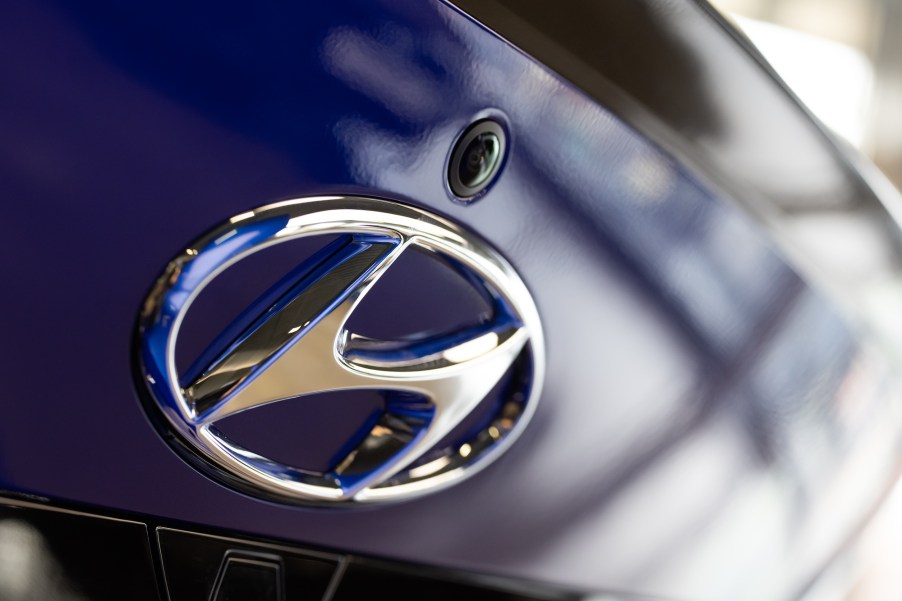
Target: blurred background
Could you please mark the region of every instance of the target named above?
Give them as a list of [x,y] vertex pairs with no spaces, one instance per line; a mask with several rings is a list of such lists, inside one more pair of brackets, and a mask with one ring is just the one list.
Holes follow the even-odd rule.
[[[803,103],[832,131],[871,158],[898,188],[902,190],[902,35],[902,0],[712,0],[713,4],[731,19],[746,34]],[[805,601],[843,600],[854,601],[876,601],[902,598],[902,573],[895,564],[902,551],[902,487],[897,486],[884,508],[864,533],[864,541],[855,558],[834,571],[836,578],[845,577],[856,583],[848,595],[840,594],[828,583],[811,590]],[[898,314],[894,293],[892,314]]]
[[[898,189],[902,189],[902,35],[902,0],[711,0],[713,4],[733,21],[751,40],[802,102],[832,131],[871,158]],[[834,577],[856,582],[848,595],[836,592],[846,587],[834,587],[828,581],[810,591],[805,601],[877,601],[902,598],[902,575],[895,561],[902,553],[902,486],[897,486],[884,508],[863,534],[863,542],[854,558],[833,570]],[[892,298],[894,308],[898,294],[881,294],[875,296]],[[895,308],[883,314],[899,314]]]
[[898,0],[711,0],[714,5],[732,19],[748,36],[797,95],[824,124],[872,159],[898,188],[902,188],[902,37],[896,34],[902,30],[902,3]]

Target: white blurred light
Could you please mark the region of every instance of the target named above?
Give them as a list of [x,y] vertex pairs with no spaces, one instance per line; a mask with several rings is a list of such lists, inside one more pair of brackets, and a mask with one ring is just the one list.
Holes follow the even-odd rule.
[[824,124],[858,148],[864,145],[868,111],[874,84],[874,66],[863,52],[850,46],[776,25],[735,15],[730,15],[793,91]]

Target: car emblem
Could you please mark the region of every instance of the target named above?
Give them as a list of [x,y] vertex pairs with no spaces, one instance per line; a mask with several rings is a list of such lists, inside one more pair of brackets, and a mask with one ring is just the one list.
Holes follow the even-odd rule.
[[[539,317],[526,287],[509,264],[481,237],[427,211],[388,200],[348,196],[307,198],[277,203],[238,216],[203,237],[169,263],[141,308],[136,339],[136,374],[148,414],[174,448],[193,465],[222,482],[266,498],[296,503],[375,502],[409,498],[442,488],[478,471],[505,450],[522,431],[534,410],[542,379],[543,351]],[[345,325],[362,298],[405,250],[415,247],[450,263],[491,304],[491,317],[464,329],[397,340],[373,340],[348,331]],[[383,412],[375,425],[367,425],[331,468],[321,474],[287,465],[236,444],[215,427],[217,422],[231,415],[277,401],[303,404],[305,394],[366,389],[383,393]],[[251,321],[193,374],[177,374],[175,351],[184,317],[203,288],[230,266],[263,249],[303,237],[322,235],[338,237],[296,269],[277,297],[265,295],[247,311]],[[460,426],[479,406],[480,416],[501,382],[506,382],[501,398],[493,400],[476,430]],[[349,441],[336,441],[336,449],[348,447]]]

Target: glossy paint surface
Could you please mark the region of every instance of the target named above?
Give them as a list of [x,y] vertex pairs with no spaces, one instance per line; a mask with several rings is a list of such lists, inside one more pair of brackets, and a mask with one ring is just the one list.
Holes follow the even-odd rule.
[[[888,486],[897,463],[897,386],[880,354],[859,342],[832,305],[797,276],[741,211],[589,98],[453,9],[435,2],[358,2],[300,6],[32,2],[0,9],[0,139],[0,254],[5,285],[0,438],[0,487],[338,549],[596,590],[618,590],[680,598],[759,599],[796,593],[858,526]],[[515,266],[536,301],[547,340],[546,382],[534,421],[507,454],[473,479],[438,494],[395,506],[326,512],[267,504],[222,488],[175,457],[144,417],[131,380],[132,330],[143,298],[168,259],[212,225],[264,203],[306,195],[355,192],[397,199],[437,212],[482,234]],[[484,116],[495,116],[511,133],[502,173],[484,196],[467,206],[455,202],[445,183],[448,153],[460,131]]]

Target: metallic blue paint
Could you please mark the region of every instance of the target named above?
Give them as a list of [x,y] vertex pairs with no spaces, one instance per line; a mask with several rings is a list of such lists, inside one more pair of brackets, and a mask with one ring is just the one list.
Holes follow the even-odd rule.
[[[746,215],[695,175],[571,86],[451,8],[437,2],[345,2],[316,5],[86,2],[74,5],[37,1],[4,5],[0,22],[0,86],[0,196],[4,201],[0,248],[6,292],[0,433],[0,487],[330,547],[601,590],[614,589],[679,597],[740,598],[758,593],[762,582],[794,590],[816,572],[869,512],[894,476],[898,454],[895,380],[882,356],[860,341],[829,301],[799,277]],[[177,459],[146,422],[132,386],[129,363],[133,318],[160,266],[199,232],[226,218],[271,200],[331,192],[360,192],[406,200],[467,224],[504,253],[530,287],[546,327],[549,375],[534,422],[504,458],[461,486],[399,506],[337,512],[287,508],[254,501],[208,481]],[[444,178],[447,154],[458,132],[488,111],[505,119],[511,139],[504,172],[487,195],[469,206],[452,203]]]

